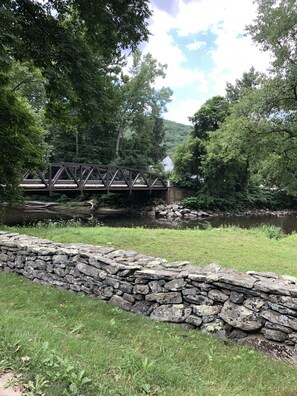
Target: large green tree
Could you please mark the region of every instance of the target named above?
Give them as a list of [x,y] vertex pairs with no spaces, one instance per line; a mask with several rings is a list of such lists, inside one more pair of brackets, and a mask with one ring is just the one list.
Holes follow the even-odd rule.
[[[115,144],[115,152],[116,158],[125,157],[125,153],[121,149],[121,143],[124,137],[128,134],[128,138],[132,136],[135,141],[138,135],[144,137],[145,132],[152,137],[155,125],[155,120],[161,117],[166,110],[166,106],[171,99],[172,91],[166,87],[159,89],[155,88],[156,79],[165,77],[166,65],[162,65],[155,60],[150,53],[142,55],[140,51],[136,51],[133,55],[132,64],[127,73],[122,75],[121,79],[118,84],[118,108],[115,117],[117,124],[117,136]],[[145,140],[143,143],[143,149],[145,152]],[[145,120],[146,119],[151,119],[151,121]],[[156,144],[161,143],[156,141]]]
[[226,98],[219,96],[215,96],[206,101],[190,120],[192,121],[194,128],[192,132],[192,136],[183,144],[177,148],[174,157],[174,180],[178,185],[188,187],[199,188],[205,181],[204,168],[202,164],[207,151],[207,145],[213,134],[220,126],[224,121],[230,112],[230,106]]
[[225,97],[221,96],[215,96],[210,99],[206,101],[196,113],[190,119],[194,126],[193,136],[203,139],[208,139],[208,134],[218,129],[220,125],[230,113],[229,104]]
[[265,184],[281,188],[293,194],[297,194],[297,106],[297,17],[296,2],[292,0],[257,0],[258,14],[254,23],[247,28],[253,39],[264,51],[269,51],[272,56],[271,71],[269,76],[262,81],[261,88],[255,90],[245,97],[236,109],[235,115],[237,122],[236,131],[241,135],[247,151],[257,166],[258,172]]

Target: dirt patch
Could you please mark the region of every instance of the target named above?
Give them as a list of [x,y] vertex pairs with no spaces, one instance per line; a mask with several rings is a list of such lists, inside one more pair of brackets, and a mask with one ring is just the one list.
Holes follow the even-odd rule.
[[21,396],[24,394],[23,393],[20,386],[14,385],[14,381],[15,377],[13,372],[7,372],[5,373],[0,374],[0,396]]

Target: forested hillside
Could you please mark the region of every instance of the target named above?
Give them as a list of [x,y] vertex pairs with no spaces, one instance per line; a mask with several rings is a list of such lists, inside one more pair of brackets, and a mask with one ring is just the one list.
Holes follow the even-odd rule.
[[183,124],[168,120],[164,120],[165,140],[166,151],[167,155],[172,156],[175,151],[176,147],[180,144],[184,143],[190,136],[191,131],[193,130],[193,126]]

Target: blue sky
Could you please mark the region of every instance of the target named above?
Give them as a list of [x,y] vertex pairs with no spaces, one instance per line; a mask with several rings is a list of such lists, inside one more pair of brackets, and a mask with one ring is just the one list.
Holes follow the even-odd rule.
[[256,15],[256,8],[252,0],[151,0],[153,15],[150,21],[150,30],[152,34],[148,43],[142,48],[144,52],[150,52],[160,63],[168,65],[166,78],[158,82],[158,86],[169,86],[174,92],[172,101],[168,106],[168,111],[163,117],[174,121],[189,124],[188,117],[192,116],[206,100],[217,94],[224,94],[226,82],[233,82],[252,66],[261,71],[265,71],[269,63],[269,55],[260,51],[244,33],[245,26],[253,21]]

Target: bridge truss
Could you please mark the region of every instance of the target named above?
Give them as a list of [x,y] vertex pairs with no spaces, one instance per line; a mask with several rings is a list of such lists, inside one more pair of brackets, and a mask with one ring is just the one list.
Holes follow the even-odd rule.
[[36,192],[45,191],[51,193],[55,192],[78,191],[82,193],[88,191],[92,192],[99,191],[129,191],[146,190],[150,191],[155,190],[167,190],[167,182],[158,175],[146,170],[128,168],[120,166],[78,163],[60,162],[62,163],[53,163],[45,170],[36,169],[25,172],[21,186],[25,192]]

